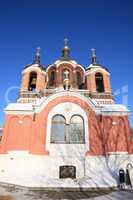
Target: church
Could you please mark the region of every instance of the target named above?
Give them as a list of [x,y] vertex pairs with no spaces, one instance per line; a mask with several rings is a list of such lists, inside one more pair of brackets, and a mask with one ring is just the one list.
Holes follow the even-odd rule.
[[119,175],[120,168],[126,170],[127,166],[133,167],[133,142],[131,139],[131,130],[129,120],[130,111],[124,105],[116,104],[111,88],[110,81],[110,73],[108,69],[97,62],[96,49],[91,49],[91,61],[86,68],[71,58],[69,45],[67,39],[65,39],[60,58],[46,67],[41,62],[41,57],[40,48],[37,48],[34,57],[33,62],[22,69],[20,91],[15,103],[10,103],[5,109],[5,119],[2,139],[0,143],[0,182],[8,183],[33,187],[114,187],[118,185]]

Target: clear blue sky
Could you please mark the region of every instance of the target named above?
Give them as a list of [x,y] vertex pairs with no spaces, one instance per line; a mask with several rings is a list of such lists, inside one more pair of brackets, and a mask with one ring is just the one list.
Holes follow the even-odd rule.
[[[21,72],[24,66],[32,62],[34,51],[36,47],[40,46],[42,50],[42,63],[47,66],[49,64],[54,62],[60,55],[60,51],[63,45],[63,40],[66,36],[70,40],[71,56],[78,62],[84,66],[88,66],[90,62],[89,51],[92,47],[97,49],[97,58],[99,62],[107,67],[111,74],[111,82],[113,91],[117,91],[119,93],[116,98],[118,103],[122,103],[122,96],[126,96],[128,93],[128,108],[133,110],[133,82],[132,84],[133,76],[133,0],[53,0],[5,0],[0,2],[0,68],[1,72],[0,85],[0,123],[2,126],[4,116],[3,109],[7,104],[5,97],[6,92],[8,88],[13,86],[18,87],[20,86],[21,76]],[[17,96],[18,90],[16,88],[10,92],[9,96],[11,101],[14,102]],[[125,90],[127,84],[128,86],[128,92]],[[133,116],[131,119],[133,125]]]

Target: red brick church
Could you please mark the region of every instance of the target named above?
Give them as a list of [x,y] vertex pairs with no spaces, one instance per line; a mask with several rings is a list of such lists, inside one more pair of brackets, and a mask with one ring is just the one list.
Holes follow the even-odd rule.
[[[61,57],[52,64],[46,67],[41,64],[41,57],[39,47],[36,51],[34,58],[33,63],[25,66],[22,72],[22,77],[20,89],[20,93],[17,99],[16,103],[9,104],[5,109],[5,121],[2,140],[0,146],[0,181],[24,185],[37,186],[36,176],[44,179],[39,186],[48,186],[44,180],[62,180],[66,181],[66,179],[86,180],[85,185],[83,182],[83,187],[96,186],[103,186],[108,185],[112,186],[117,185],[119,169],[121,168],[126,169],[127,165],[133,163],[133,143],[131,140],[131,133],[128,119],[130,112],[125,106],[116,104],[112,92],[110,82],[110,73],[108,69],[97,62],[96,55],[96,51],[92,48],[91,62],[88,67],[84,67],[71,58],[67,39],[63,47]],[[57,185],[53,181],[52,186]]]

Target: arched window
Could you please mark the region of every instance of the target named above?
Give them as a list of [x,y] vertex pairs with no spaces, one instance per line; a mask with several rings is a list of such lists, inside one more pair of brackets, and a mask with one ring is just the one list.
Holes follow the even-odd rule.
[[72,116],[71,121],[70,119],[70,124],[66,124],[66,120],[65,120],[64,116],[60,115],[56,114],[58,115],[53,116],[52,120],[51,133],[51,143],[67,143],[76,144],[85,143],[84,122],[83,118],[81,116],[77,115]]
[[76,80],[78,81],[76,81],[79,89],[82,89],[82,80],[81,73],[78,71],[76,74]]
[[50,78],[50,85],[53,85],[55,81],[55,71],[51,71]]
[[96,87],[96,91],[99,92],[104,92],[104,86],[103,75],[100,73],[96,73],[95,77]]
[[37,77],[37,73],[35,72],[31,72],[29,77],[29,81],[28,90],[31,91],[35,90],[36,88]]
[[64,143],[65,141],[65,126],[66,122],[65,118],[61,115],[55,115],[52,119],[51,135],[51,142],[54,143]]
[[84,128],[84,121],[82,117],[78,115],[73,115],[75,116],[72,116],[70,123],[70,143],[85,143],[85,136],[84,131],[85,133]]

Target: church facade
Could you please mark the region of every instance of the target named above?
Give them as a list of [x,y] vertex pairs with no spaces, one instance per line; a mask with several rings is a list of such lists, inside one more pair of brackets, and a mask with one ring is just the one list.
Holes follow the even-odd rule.
[[[0,145],[0,181],[28,186],[42,186],[46,187],[57,186],[52,180],[60,181],[72,180],[76,180],[79,185],[83,187],[95,187],[116,186],[118,183],[118,176],[120,168],[126,169],[129,164],[132,166],[133,160],[133,143],[131,140],[131,132],[128,118],[130,111],[123,105],[116,104],[112,93],[110,82],[110,74],[107,68],[97,63],[96,56],[96,51],[92,48],[91,62],[89,66],[85,68],[70,57],[70,50],[68,46],[67,40],[65,40],[61,58],[46,68],[41,64],[40,57],[40,49],[38,48],[34,57],[33,63],[26,66],[22,71],[22,78],[19,95],[16,102],[8,105],[5,109],[5,121],[2,139]],[[44,180],[51,180],[49,183]],[[38,179],[42,181],[38,183]],[[69,184],[64,186],[69,187]]]

